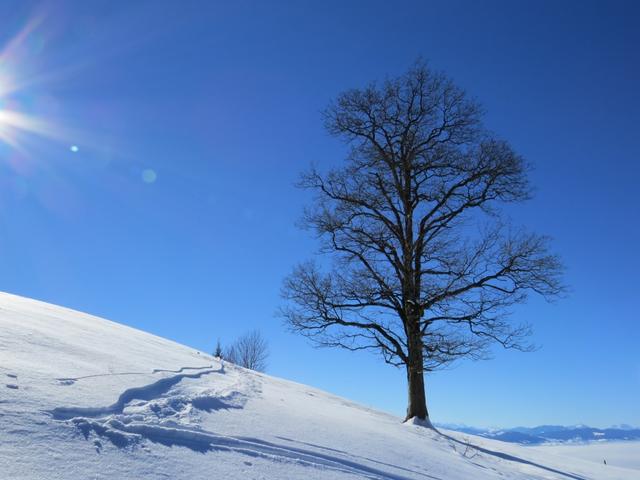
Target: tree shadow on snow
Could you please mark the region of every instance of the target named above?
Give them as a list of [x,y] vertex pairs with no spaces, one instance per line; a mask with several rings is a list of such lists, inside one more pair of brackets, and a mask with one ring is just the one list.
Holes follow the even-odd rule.
[[392,464],[388,463],[362,456],[352,454],[341,450],[323,446],[317,444],[305,442],[284,437],[276,436],[274,437],[288,442],[297,443],[303,445],[328,451],[352,457],[353,458],[358,458],[370,462],[384,466],[390,467],[410,473],[425,476],[429,478],[437,478],[418,471]]
[[555,469],[554,468],[539,464],[516,456],[482,447],[476,445],[471,443],[462,441],[436,430],[441,435],[451,441],[459,444],[463,446],[468,447],[480,452],[506,460],[532,466],[557,474],[562,475],[575,480],[586,480],[585,477]]

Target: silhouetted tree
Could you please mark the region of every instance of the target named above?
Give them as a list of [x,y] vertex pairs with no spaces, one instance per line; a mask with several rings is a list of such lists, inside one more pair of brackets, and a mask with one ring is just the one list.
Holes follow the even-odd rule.
[[336,346],[351,350],[376,349],[387,363],[406,368],[408,384],[407,418],[428,419],[423,374],[463,357],[486,358],[490,344],[496,342],[506,348],[530,349],[524,339],[531,329],[526,325],[512,325],[508,320],[508,308],[524,301],[530,291],[550,299],[562,293],[560,278],[562,268],[559,259],[547,251],[547,238],[511,226],[497,211],[498,204],[523,201],[531,195],[524,161],[508,144],[487,130],[482,123],[482,108],[444,75],[432,71],[420,62],[401,77],[343,93],[323,113],[327,131],[345,140],[351,149],[344,165],[322,174],[313,168],[302,176],[300,186],[316,193],[314,204],[304,212],[303,225],[314,230],[322,241],[322,253],[330,254],[335,264],[325,270],[312,261],[298,266],[284,282],[283,296],[288,302],[281,312],[291,328],[324,346]]
[[218,338],[216,345],[216,347],[214,353],[214,357],[221,358],[223,358],[223,350],[219,339]]
[[267,342],[258,330],[254,330],[245,334],[239,338],[231,345],[227,349],[224,355],[226,360],[242,367],[258,371],[265,371],[269,354]]

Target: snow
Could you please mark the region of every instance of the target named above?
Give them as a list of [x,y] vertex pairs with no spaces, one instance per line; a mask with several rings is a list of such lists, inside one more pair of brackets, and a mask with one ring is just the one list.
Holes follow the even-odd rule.
[[617,466],[640,471],[640,441],[616,441],[614,442],[594,442],[579,444],[569,444],[553,445],[532,447],[539,451],[545,453],[551,452],[572,458],[576,458],[586,460],[600,464],[606,460],[608,466]]
[[[109,321],[45,303],[0,293],[0,378],[5,385],[0,384],[0,478],[16,480],[73,479],[279,479],[429,479],[433,480],[492,479],[640,479],[640,466],[636,463],[615,463],[613,451],[591,455],[563,451],[561,447],[525,447],[446,430],[438,431],[416,420],[403,424],[400,418],[364,407],[314,388],[242,369],[165,339]],[[613,459],[605,466],[599,457]]]

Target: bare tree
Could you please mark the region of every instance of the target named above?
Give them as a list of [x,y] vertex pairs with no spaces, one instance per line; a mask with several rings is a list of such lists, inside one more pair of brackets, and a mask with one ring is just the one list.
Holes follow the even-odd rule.
[[223,351],[220,339],[218,339],[216,345],[215,352],[214,350],[213,356],[222,359],[223,357]]
[[334,260],[332,267],[322,268],[313,262],[300,264],[284,282],[283,297],[288,301],[281,311],[290,327],[323,346],[336,346],[352,350],[375,349],[388,364],[406,368],[408,387],[407,418],[428,419],[423,374],[463,357],[486,358],[494,341],[506,348],[527,350],[528,326],[510,323],[508,308],[525,301],[531,291],[549,300],[562,293],[560,260],[548,252],[547,238],[512,227],[496,208],[501,204],[526,200],[531,195],[524,160],[506,143],[482,126],[482,108],[444,75],[434,72],[419,62],[403,76],[341,94],[323,114],[328,132],[345,140],[351,148],[345,165],[323,174],[313,168],[302,176],[300,186],[316,193],[314,204],[304,212],[303,225],[314,230],[321,240],[321,251]]
[[258,371],[265,371],[269,354],[267,342],[258,330],[254,330],[245,334],[239,338],[231,345],[227,349],[224,355],[225,359],[237,365],[250,369]]

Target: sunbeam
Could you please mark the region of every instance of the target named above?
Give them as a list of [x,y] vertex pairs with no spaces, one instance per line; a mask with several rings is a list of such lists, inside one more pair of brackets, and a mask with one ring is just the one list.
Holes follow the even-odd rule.
[[59,123],[45,118],[33,111],[33,104],[37,105],[35,93],[27,87],[35,82],[28,68],[32,60],[32,53],[29,48],[30,38],[35,35],[42,24],[43,16],[38,14],[26,22],[23,28],[0,48],[0,141],[13,148],[25,152],[28,146],[29,135],[35,135],[55,141],[71,141],[72,133]]
[[50,138],[64,140],[64,135],[62,129],[56,127],[50,122],[34,116],[16,111],[10,110],[0,110],[0,137],[7,138],[16,138],[15,132],[20,130]]

